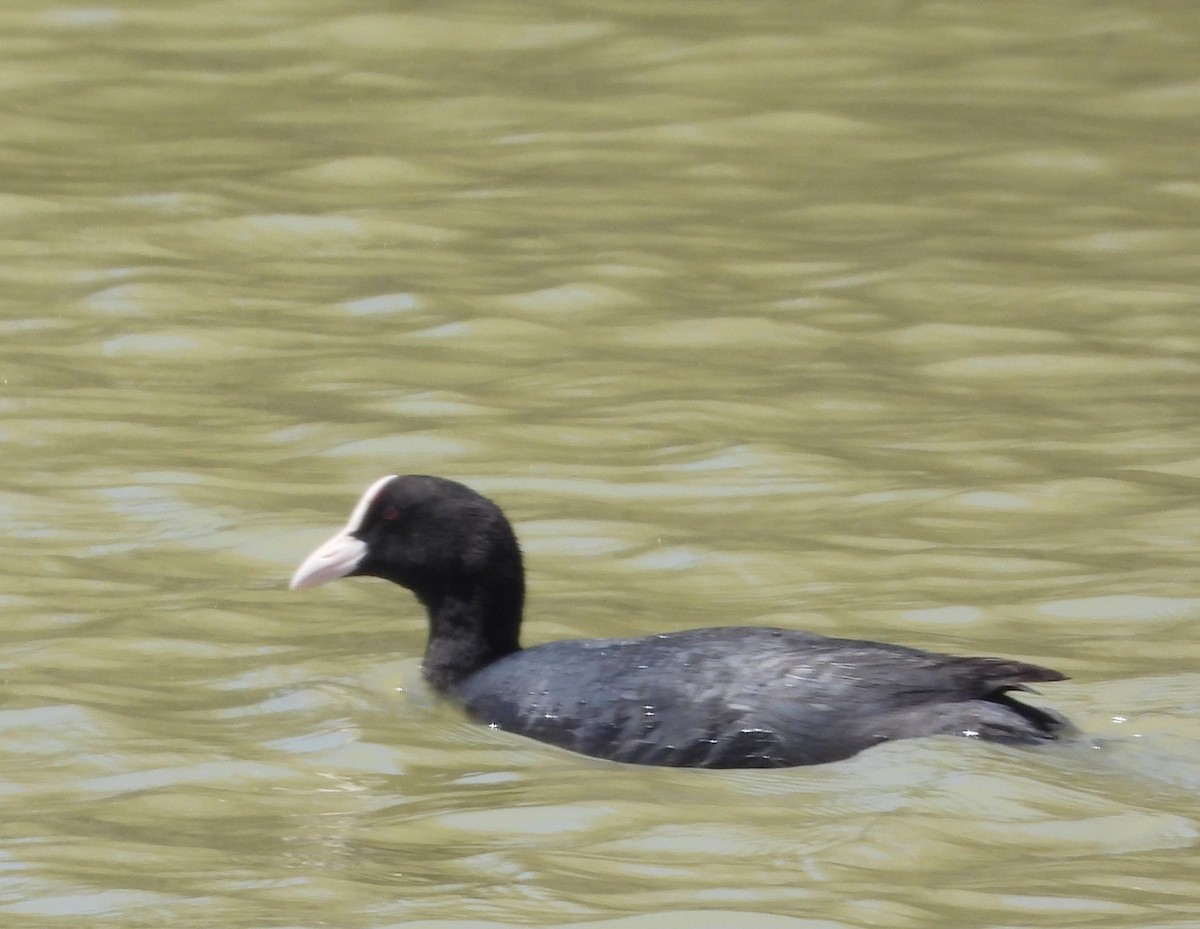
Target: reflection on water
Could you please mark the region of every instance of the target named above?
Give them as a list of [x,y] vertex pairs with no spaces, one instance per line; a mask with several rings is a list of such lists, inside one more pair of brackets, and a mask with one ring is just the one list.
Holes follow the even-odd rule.
[[[1197,761],[1197,360],[1195,16],[1146,3],[975,4],[472,6],[389,12],[369,3],[271,3],[164,7],[8,5],[1,14],[3,270],[0,357],[4,584],[0,911],[10,926],[258,925],[929,926],[1194,926]],[[1043,696],[1084,728],[1080,744],[1041,753],[938,740],[887,745],[840,764],[782,773],[665,771],[614,767],[470,725],[419,683],[422,619],[408,595],[368,581],[297,598],[283,580],[371,478],[401,470],[448,474],[495,496],[517,521],[532,578],[527,642],[746,622],[1027,658],[1073,675]]]

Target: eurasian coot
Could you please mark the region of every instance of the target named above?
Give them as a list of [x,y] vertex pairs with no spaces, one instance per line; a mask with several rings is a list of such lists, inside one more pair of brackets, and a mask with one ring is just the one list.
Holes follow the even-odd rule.
[[719,768],[791,766],[841,760],[880,742],[941,733],[1009,743],[1040,743],[1056,739],[1070,727],[1062,715],[1015,700],[1010,692],[1029,689],[1024,683],[1063,680],[1065,675],[1043,667],[1000,658],[948,656],[890,644],[826,637],[801,631],[756,627],[720,627],[626,639],[564,640],[525,649],[518,644],[524,596],[523,559],[511,525],[497,505],[460,483],[429,475],[383,477],[364,492],[345,527],[305,559],[289,582],[292,589],[314,587],[343,576],[378,576],[412,590],[428,612],[429,634],[422,671],[434,689],[457,700],[480,722],[589,755],[631,763]]

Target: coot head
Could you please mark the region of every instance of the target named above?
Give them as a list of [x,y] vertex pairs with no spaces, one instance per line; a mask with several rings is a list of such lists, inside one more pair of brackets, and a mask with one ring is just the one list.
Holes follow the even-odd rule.
[[391,476],[375,481],[359,499],[346,525],[306,558],[289,581],[292,589],[315,587],[341,577],[368,576],[386,579],[413,591],[429,613],[430,633],[424,671],[434,685],[443,689],[498,658],[517,650],[524,594],[524,575],[520,549],[509,522],[495,504],[466,486],[447,479],[423,475]]

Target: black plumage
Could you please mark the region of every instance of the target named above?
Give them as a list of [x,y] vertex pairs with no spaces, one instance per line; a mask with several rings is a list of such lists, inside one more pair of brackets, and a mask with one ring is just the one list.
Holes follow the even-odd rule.
[[1008,659],[952,656],[883,643],[826,637],[806,632],[760,627],[721,627],[627,639],[558,641],[522,650],[519,643],[525,578],[519,546],[508,520],[495,504],[463,485],[442,478],[412,475],[380,479],[363,495],[346,527],[313,553],[295,573],[292,587],[315,586],[341,576],[368,575],[388,579],[411,590],[427,609],[430,632],[422,669],[433,688],[458,700],[478,721],[589,755],[632,763],[704,767],[774,767],[819,763],[845,758],[873,745],[897,739],[942,734],[1026,744],[1052,741],[1070,729],[1064,717],[1013,698],[1027,683],[1063,680],[1060,672]]

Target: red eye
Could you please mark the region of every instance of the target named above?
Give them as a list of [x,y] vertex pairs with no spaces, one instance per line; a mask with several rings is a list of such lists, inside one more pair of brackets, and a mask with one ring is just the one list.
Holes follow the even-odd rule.
[[381,513],[381,518],[388,521],[393,521],[399,518],[400,512],[398,508],[394,505],[387,505]]

